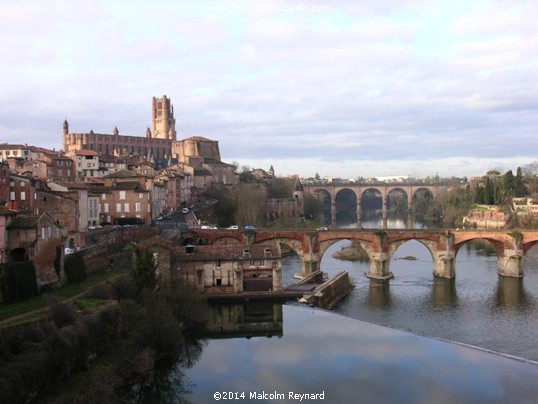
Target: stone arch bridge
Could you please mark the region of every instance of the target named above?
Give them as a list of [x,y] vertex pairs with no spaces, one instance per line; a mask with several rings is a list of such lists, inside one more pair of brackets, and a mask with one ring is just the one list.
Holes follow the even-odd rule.
[[341,240],[350,240],[360,245],[368,254],[370,266],[366,276],[371,279],[388,280],[394,276],[390,271],[390,259],[400,245],[412,239],[422,243],[432,255],[434,277],[453,278],[456,274],[455,261],[459,250],[468,241],[478,239],[488,240],[495,249],[498,259],[498,275],[513,277],[523,277],[522,259],[529,249],[538,242],[538,230],[449,230],[445,229],[431,230],[418,229],[406,230],[370,230],[340,229],[332,231],[294,230],[271,231],[267,230],[246,231],[236,230],[201,230],[195,229],[182,233],[182,244],[226,244],[231,243],[247,245],[269,243],[280,243],[289,247],[298,254],[301,260],[301,277],[320,269],[321,258],[330,246]]
[[362,207],[361,203],[363,194],[368,191],[374,190],[380,193],[382,201],[382,209],[383,221],[385,224],[387,217],[387,208],[388,196],[392,191],[401,190],[406,194],[407,200],[407,206],[409,207],[414,196],[420,190],[425,190],[429,191],[434,199],[446,192],[448,186],[443,185],[419,183],[415,184],[399,183],[372,183],[370,184],[316,184],[303,186],[305,193],[312,195],[318,194],[322,192],[330,196],[331,216],[331,221],[334,225],[336,218],[336,197],[341,191],[348,190],[355,194],[357,203],[356,210],[358,222],[359,222],[362,214]]

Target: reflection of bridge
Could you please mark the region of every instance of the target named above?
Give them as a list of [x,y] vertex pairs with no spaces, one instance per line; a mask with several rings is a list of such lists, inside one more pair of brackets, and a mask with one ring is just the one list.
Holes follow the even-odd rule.
[[345,190],[353,192],[356,198],[356,206],[357,222],[360,223],[362,211],[362,197],[366,191],[376,191],[381,195],[382,205],[383,223],[386,224],[387,216],[387,207],[388,197],[390,193],[397,190],[402,191],[406,194],[407,202],[407,206],[410,207],[412,199],[419,190],[425,190],[430,193],[433,198],[436,198],[447,190],[447,186],[432,184],[410,184],[396,183],[394,184],[384,183],[373,184],[321,184],[307,185],[303,186],[305,193],[313,195],[324,194],[330,200],[331,212],[331,221],[334,225],[336,218],[336,198],[339,193]]
[[505,231],[501,230],[478,231],[474,230],[417,230],[346,230],[324,231],[289,230],[275,231],[261,230],[253,231],[221,230],[193,230],[183,233],[183,243],[222,244],[237,244],[248,245],[266,243],[280,243],[289,247],[297,253],[301,260],[301,275],[305,276],[319,269],[322,257],[329,247],[341,240],[350,240],[362,247],[368,254],[370,266],[367,276],[372,279],[386,280],[394,276],[390,271],[390,259],[400,245],[410,240],[420,241],[430,252],[433,262],[433,274],[438,277],[449,278],[455,277],[455,262],[458,252],[465,243],[471,240],[480,239],[488,240],[495,250],[498,258],[498,274],[517,278],[523,276],[522,259],[529,249],[538,242],[538,231],[534,230]]

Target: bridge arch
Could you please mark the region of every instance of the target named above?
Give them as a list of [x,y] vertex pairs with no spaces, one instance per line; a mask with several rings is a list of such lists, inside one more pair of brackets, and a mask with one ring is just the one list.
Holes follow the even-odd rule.
[[356,212],[360,211],[360,201],[356,192],[350,188],[344,187],[337,190],[334,198],[335,212],[336,215],[349,215],[352,222],[357,220]]
[[411,241],[415,241],[426,247],[433,261],[437,252],[437,242],[428,239],[420,238],[409,238],[393,242],[389,245],[388,252],[388,259],[391,260],[395,254],[399,247],[406,243]]
[[357,239],[352,237],[347,238],[337,237],[339,238],[334,238],[323,241],[319,243],[319,257],[320,263],[323,257],[327,250],[335,244],[343,240],[347,240],[357,245],[361,248],[367,253],[370,259],[370,253],[372,250],[372,243],[368,241],[364,240]]
[[495,250],[495,254],[497,258],[498,258],[504,255],[504,242],[500,240],[493,238],[485,236],[473,236],[475,237],[470,237],[463,240],[458,243],[454,245],[456,258],[457,259],[458,254],[464,245],[469,245],[468,243],[471,241],[486,241]]
[[406,204],[405,209],[408,210],[410,206],[410,198],[408,192],[402,187],[392,187],[387,193],[387,209],[390,209],[394,203],[395,208],[399,202],[397,201],[400,199],[400,195],[403,194],[404,195],[405,203]]

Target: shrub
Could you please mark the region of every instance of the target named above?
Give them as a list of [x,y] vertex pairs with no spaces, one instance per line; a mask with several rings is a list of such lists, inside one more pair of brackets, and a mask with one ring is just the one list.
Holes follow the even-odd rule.
[[87,278],[85,263],[81,252],[77,252],[69,255],[65,257],[64,263],[64,267],[68,284],[77,283]]
[[60,301],[58,301],[51,306],[50,313],[50,318],[55,324],[59,328],[66,326],[66,325],[74,323],[77,317],[77,313],[74,307],[70,304]]
[[114,288],[110,283],[106,282],[107,283],[101,283],[94,286],[86,295],[86,297],[99,299],[108,300],[116,299],[117,294]]
[[17,262],[13,263],[5,264],[0,267],[0,273],[1,293],[5,302],[10,303],[20,301],[36,295],[38,294],[35,269],[32,262]]

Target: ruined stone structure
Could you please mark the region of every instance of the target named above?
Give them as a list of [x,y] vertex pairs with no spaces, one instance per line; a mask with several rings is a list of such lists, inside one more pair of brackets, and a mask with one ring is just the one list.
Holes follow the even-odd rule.
[[173,113],[173,107],[166,95],[161,98],[152,97],[152,114],[151,129],[147,128],[145,137],[119,135],[119,130],[115,127],[112,134],[95,134],[92,129],[87,133],[70,133],[68,121],[66,119],[63,124],[63,149],[65,153],[78,150],[93,150],[97,152],[101,155],[110,155],[119,156],[133,154],[137,154],[143,156],[151,155],[155,158],[168,158],[171,156],[172,144],[176,139],[175,119]]
[[479,239],[488,240],[493,246],[497,254],[499,275],[514,277],[523,277],[522,259],[529,249],[538,243],[538,230],[523,230],[510,232],[499,230],[417,230],[349,230],[340,229],[333,231],[306,231],[302,230],[276,231],[266,231],[262,230],[242,232],[227,230],[199,230],[188,232],[183,235],[186,241],[192,243],[198,242],[207,244],[226,243],[248,243],[253,244],[274,243],[286,245],[297,253],[302,262],[301,275],[303,277],[318,270],[323,255],[330,246],[341,240],[350,240],[359,245],[368,253],[370,268],[366,277],[382,281],[394,277],[390,270],[390,259],[400,245],[410,240],[419,241],[431,252],[433,264],[433,273],[435,277],[452,278],[456,275],[456,257],[461,247],[470,240]]

